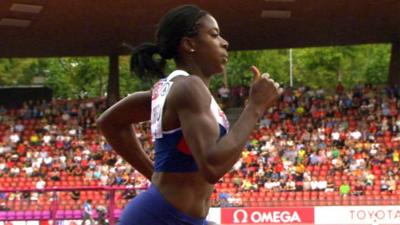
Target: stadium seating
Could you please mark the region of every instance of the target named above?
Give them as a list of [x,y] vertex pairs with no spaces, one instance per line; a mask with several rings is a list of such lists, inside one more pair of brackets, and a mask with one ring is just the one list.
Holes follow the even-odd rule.
[[[400,118],[397,107],[400,93],[398,89],[365,86],[348,91],[353,95],[335,93],[319,95],[317,91],[301,87],[293,90],[287,89],[279,103],[267,113],[253,133],[237,165],[215,185],[215,190],[210,199],[213,206],[219,206],[221,193],[229,195],[227,206],[247,206],[251,207],[276,206],[355,205],[398,205],[400,201],[399,157],[400,151]],[[124,187],[128,185],[138,187],[147,185],[146,179],[121,160],[105,141],[94,124],[97,115],[104,110],[104,100],[79,100],[75,101],[56,101],[49,103],[27,103],[24,108],[4,110],[0,112],[0,190],[36,189],[42,179],[45,183],[44,187],[59,187],[70,188],[115,186]],[[32,195],[24,199],[21,192],[9,192],[0,198],[0,202],[8,211],[0,211],[0,218],[49,218],[53,199],[49,194],[39,194],[36,199],[32,199]],[[68,192],[59,192],[56,218],[78,218],[81,207],[86,199],[92,199],[95,205],[108,205],[110,200],[107,191],[80,191],[80,196],[74,201]],[[152,144],[148,124],[144,123],[135,127],[145,148],[152,157]],[[116,192],[115,205],[119,211],[130,201],[120,192]],[[384,103],[397,109],[388,114],[381,109]],[[361,113],[361,105],[369,106],[375,102],[381,103],[371,106],[368,114]],[[345,184],[349,184],[349,193],[341,195],[340,187]],[[357,182],[362,182],[360,193],[356,193]],[[363,95],[368,90],[374,90],[374,95]],[[295,183],[293,187],[288,186],[289,179]],[[42,111],[41,116],[32,112],[36,110]],[[384,182],[391,182],[386,188]],[[55,166],[58,171],[51,171]],[[72,111],[79,108],[79,112]],[[359,138],[357,132],[361,133]]]

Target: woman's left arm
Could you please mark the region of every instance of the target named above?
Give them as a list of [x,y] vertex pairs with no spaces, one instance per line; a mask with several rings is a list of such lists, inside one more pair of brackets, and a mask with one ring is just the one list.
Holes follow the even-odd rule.
[[133,129],[133,124],[150,120],[151,108],[151,91],[145,91],[141,92],[137,92],[124,98],[108,109],[97,119],[97,125],[109,143],[117,153],[136,169],[150,180],[153,173],[153,164],[144,150]]

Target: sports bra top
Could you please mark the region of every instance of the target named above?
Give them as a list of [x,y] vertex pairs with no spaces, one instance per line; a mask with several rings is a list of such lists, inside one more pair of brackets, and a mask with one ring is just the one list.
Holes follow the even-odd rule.
[[[155,148],[155,172],[193,172],[198,170],[198,168],[190,150],[187,145],[181,127],[168,131],[164,131],[162,127],[162,118],[164,105],[169,92],[173,84],[172,79],[178,76],[189,76],[188,72],[181,70],[176,70],[165,78],[158,81],[153,87],[151,109],[151,130]],[[229,128],[229,123],[224,113],[220,108],[214,98],[212,97],[210,108],[211,111],[219,125],[220,135],[221,136],[225,135]]]

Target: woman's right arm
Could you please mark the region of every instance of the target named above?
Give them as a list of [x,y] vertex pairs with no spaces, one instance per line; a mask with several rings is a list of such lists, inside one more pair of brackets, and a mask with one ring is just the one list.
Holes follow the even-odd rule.
[[257,69],[253,67],[253,72],[256,78],[252,86],[249,101],[238,120],[229,132],[221,138],[219,135],[219,129],[215,119],[211,112],[210,107],[211,97],[206,87],[198,77],[191,76],[175,88],[175,101],[173,105],[177,112],[184,136],[187,144],[192,153],[201,172],[206,180],[210,183],[216,183],[225,173],[229,171],[239,158],[246,142],[247,142],[250,134],[253,130],[256,123],[263,114],[265,109],[273,105],[281,92],[276,85],[274,81],[267,77],[261,77]]
[[151,104],[151,91],[145,91],[143,92],[137,92],[124,98],[105,111],[97,120],[97,125],[108,142],[119,155],[150,180],[153,173],[153,164],[145,152],[133,129],[133,124],[150,120]]

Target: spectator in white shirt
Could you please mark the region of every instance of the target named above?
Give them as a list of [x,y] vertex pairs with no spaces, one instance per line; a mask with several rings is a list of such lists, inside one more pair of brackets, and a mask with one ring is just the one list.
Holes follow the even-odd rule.
[[20,168],[16,166],[15,166],[11,168],[10,171],[10,176],[14,177],[18,176],[20,172]]
[[355,140],[359,140],[360,139],[362,135],[360,131],[358,130],[356,130],[350,133],[350,137]]
[[320,180],[320,182],[319,180],[317,184],[318,190],[323,191],[327,188],[327,181],[325,180]]
[[46,183],[41,177],[36,183],[36,189],[41,190],[43,190],[45,187]]
[[11,135],[10,138],[10,139],[12,143],[16,143],[20,141],[20,136],[16,133],[15,133]]
[[315,177],[313,177],[310,183],[311,189],[311,190],[315,191],[318,190],[318,182]]

